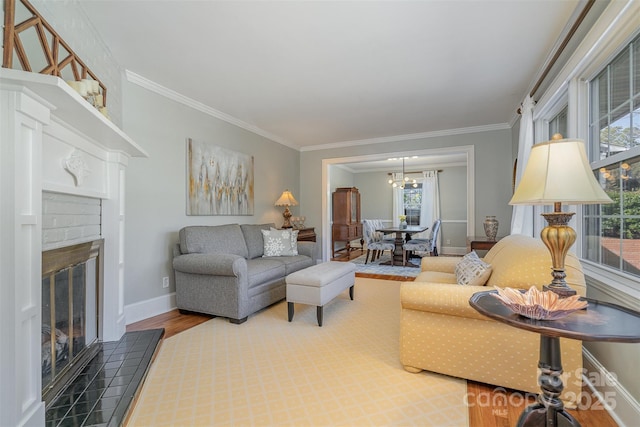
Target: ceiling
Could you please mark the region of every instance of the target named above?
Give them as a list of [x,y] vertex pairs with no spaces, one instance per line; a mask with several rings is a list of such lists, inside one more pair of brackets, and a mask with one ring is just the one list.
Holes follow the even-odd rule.
[[230,116],[276,141],[301,150],[338,146],[356,141],[387,139],[398,136],[513,124],[519,104],[532,87],[569,25],[581,1],[514,0],[332,1],[190,1],[93,0],[79,3],[119,65],[127,70]]

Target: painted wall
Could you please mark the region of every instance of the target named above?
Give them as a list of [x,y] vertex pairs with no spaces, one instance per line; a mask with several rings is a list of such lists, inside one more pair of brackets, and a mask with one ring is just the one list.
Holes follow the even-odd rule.
[[355,175],[347,170],[343,167],[339,165],[335,165],[331,168],[330,177],[330,187],[333,192],[336,188],[347,187],[351,187],[355,186]]
[[467,226],[467,183],[466,181],[467,167],[444,167],[439,175],[439,184],[441,208],[441,220],[442,218],[441,230],[442,253],[446,255],[451,248],[456,248],[454,253],[458,253],[466,250]]
[[483,235],[482,221],[486,215],[495,215],[500,223],[499,234],[507,234],[511,218],[511,208],[508,204],[511,194],[512,160],[512,142],[510,129],[499,129],[472,133],[440,136],[388,143],[363,145],[301,152],[300,161],[300,170],[305,171],[301,176],[300,185],[301,192],[300,201],[304,205],[307,225],[316,227],[316,232],[319,236],[323,232],[322,227],[322,160],[382,153],[397,153],[418,150],[474,145],[475,149],[475,234]]
[[387,182],[389,178],[386,172],[367,172],[365,173],[359,173],[355,174],[354,185],[359,189],[361,196],[361,213],[362,219],[378,219],[392,221],[392,207],[393,193],[392,188]]
[[[275,207],[274,203],[286,187],[298,198],[299,192],[299,152],[168,99],[129,82],[123,83],[124,131],[150,154],[148,159],[131,159],[127,172],[125,214],[126,237],[125,242],[126,265],[125,274],[125,305],[163,296],[176,290],[171,265],[173,245],[177,242],[179,229],[188,225],[217,225],[231,223],[262,223],[273,222],[279,227],[282,223],[282,208]],[[186,216],[186,142],[187,138],[208,142],[254,156],[254,216]],[[294,216],[306,211],[305,204],[298,199],[301,205],[291,209]],[[162,277],[170,277],[170,288],[162,288]]]

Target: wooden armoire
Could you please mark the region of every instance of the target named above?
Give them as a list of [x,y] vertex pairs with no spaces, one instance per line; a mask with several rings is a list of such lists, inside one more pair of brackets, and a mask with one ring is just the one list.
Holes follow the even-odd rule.
[[[360,208],[360,194],[357,188],[353,187],[342,187],[335,190],[332,195],[332,243],[333,257],[336,258],[336,252],[342,251],[346,251],[347,257],[351,250],[358,249],[362,249],[363,242],[363,237]],[[360,248],[352,248],[350,244],[352,240],[360,240],[361,245]],[[345,248],[336,248],[336,242],[345,242]]]

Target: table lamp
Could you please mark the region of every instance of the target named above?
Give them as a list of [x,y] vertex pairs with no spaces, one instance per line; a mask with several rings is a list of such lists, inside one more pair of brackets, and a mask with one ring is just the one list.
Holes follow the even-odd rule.
[[551,284],[544,286],[543,290],[550,290],[563,297],[575,295],[576,291],[566,284],[565,261],[566,254],[576,239],[576,233],[568,224],[574,213],[561,211],[561,203],[573,205],[612,203],[612,201],[603,190],[594,175],[588,162],[583,140],[563,139],[561,134],[555,134],[550,141],[534,145],[522,177],[509,204],[536,205],[554,205],[554,213],[542,213],[548,224],[541,232],[541,238],[551,253],[553,279]]
[[289,209],[289,206],[297,206],[298,202],[297,201],[289,190],[285,190],[279,198],[275,203],[275,206],[285,206],[285,209],[283,213],[284,221],[282,228],[292,228],[290,221],[292,215]]

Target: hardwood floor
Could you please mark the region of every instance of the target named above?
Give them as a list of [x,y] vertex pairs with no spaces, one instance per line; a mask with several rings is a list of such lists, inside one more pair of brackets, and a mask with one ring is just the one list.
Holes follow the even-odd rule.
[[[469,426],[474,427],[508,427],[515,426],[522,411],[529,405],[536,402],[534,398],[524,400],[522,392],[510,390],[498,393],[494,392],[495,387],[485,384],[467,381],[467,391],[469,398]],[[583,401],[578,410],[567,410],[583,427],[617,427],[618,425],[590,391],[587,386],[583,386]]]
[[147,319],[128,325],[126,329],[127,332],[140,330],[165,328],[164,340],[190,328],[206,322],[215,316],[195,313],[181,314],[178,309]]

